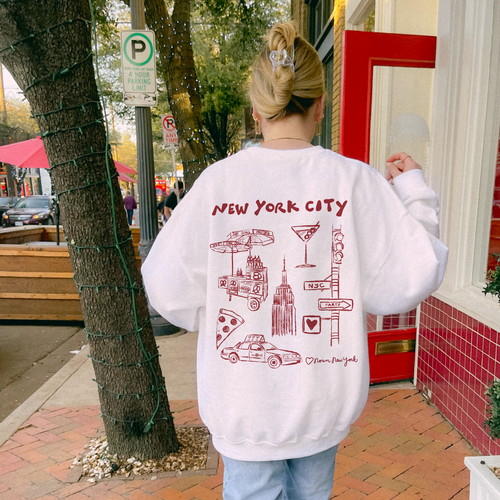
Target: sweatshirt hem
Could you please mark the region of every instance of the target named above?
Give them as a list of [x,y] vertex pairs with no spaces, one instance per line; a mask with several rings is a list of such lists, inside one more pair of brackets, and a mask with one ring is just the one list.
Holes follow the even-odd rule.
[[292,442],[277,444],[266,442],[262,442],[257,444],[248,440],[241,441],[236,444],[231,442],[226,439],[212,435],[212,442],[217,451],[222,455],[235,460],[248,461],[268,461],[294,459],[315,455],[333,447],[340,443],[349,433],[349,428],[341,431],[335,431],[326,437],[315,439],[302,439],[298,442]]

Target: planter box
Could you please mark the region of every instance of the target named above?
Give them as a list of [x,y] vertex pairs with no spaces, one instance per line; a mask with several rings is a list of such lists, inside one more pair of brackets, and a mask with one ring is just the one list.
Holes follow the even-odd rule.
[[[56,245],[56,226],[25,226],[21,228],[7,228],[0,231],[0,320],[39,320],[62,321],[82,321],[83,319],[77,287],[73,279],[73,270],[66,244],[61,229],[60,234],[61,245]],[[132,228],[132,237],[138,265],[140,267],[140,259],[137,248],[139,241],[139,228]]]
[[[470,471],[470,500],[500,500],[500,480],[488,467],[500,467],[500,456],[478,456],[476,457],[465,457],[465,464]],[[481,464],[482,460],[486,464]]]

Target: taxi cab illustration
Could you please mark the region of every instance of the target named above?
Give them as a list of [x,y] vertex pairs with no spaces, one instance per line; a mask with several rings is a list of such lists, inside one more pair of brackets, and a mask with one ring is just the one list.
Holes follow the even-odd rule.
[[237,344],[233,347],[224,348],[221,352],[221,357],[229,361],[234,364],[240,361],[267,363],[271,368],[275,369],[283,365],[299,364],[302,360],[300,354],[292,351],[283,350],[266,341],[264,335],[256,334],[247,335],[244,341]]

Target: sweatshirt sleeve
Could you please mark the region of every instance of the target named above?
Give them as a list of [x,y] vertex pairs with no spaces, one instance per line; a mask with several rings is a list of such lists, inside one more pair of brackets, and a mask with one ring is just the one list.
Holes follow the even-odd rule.
[[412,309],[438,289],[443,279],[447,261],[448,249],[438,238],[439,233],[437,216],[439,212],[438,197],[425,183],[422,171],[416,170],[399,175],[394,181],[397,193],[403,207],[391,189],[385,189],[383,207],[379,214],[372,215],[379,221],[367,221],[381,228],[386,236],[385,248],[378,256],[376,262],[371,262],[372,272],[368,271],[365,283],[364,307],[366,312],[379,315],[402,313]]
[[206,304],[207,258],[208,225],[204,219],[204,197],[196,183],[174,210],[168,222],[159,233],[145,261],[142,265],[141,270],[149,302],[160,315],[175,325],[190,331],[198,331],[200,314],[202,314]]

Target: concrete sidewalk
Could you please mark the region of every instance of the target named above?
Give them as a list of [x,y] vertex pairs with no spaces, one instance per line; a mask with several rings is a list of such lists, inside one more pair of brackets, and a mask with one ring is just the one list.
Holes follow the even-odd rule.
[[[168,477],[159,475],[125,479],[113,478],[93,484],[69,467],[102,425],[97,391],[87,346],[0,424],[0,500],[64,500],[118,500],[122,498],[133,500],[214,500],[222,498],[222,462],[215,457],[207,470]],[[464,457],[477,454],[472,448],[433,406],[428,405],[420,393],[409,383],[379,386],[371,389],[368,403],[362,415],[352,427],[351,432],[339,447],[332,498],[343,500],[420,500],[468,500],[469,473],[464,464]],[[189,334],[156,338],[162,356],[160,360],[176,425],[201,423],[197,409],[195,353],[197,334]]]

